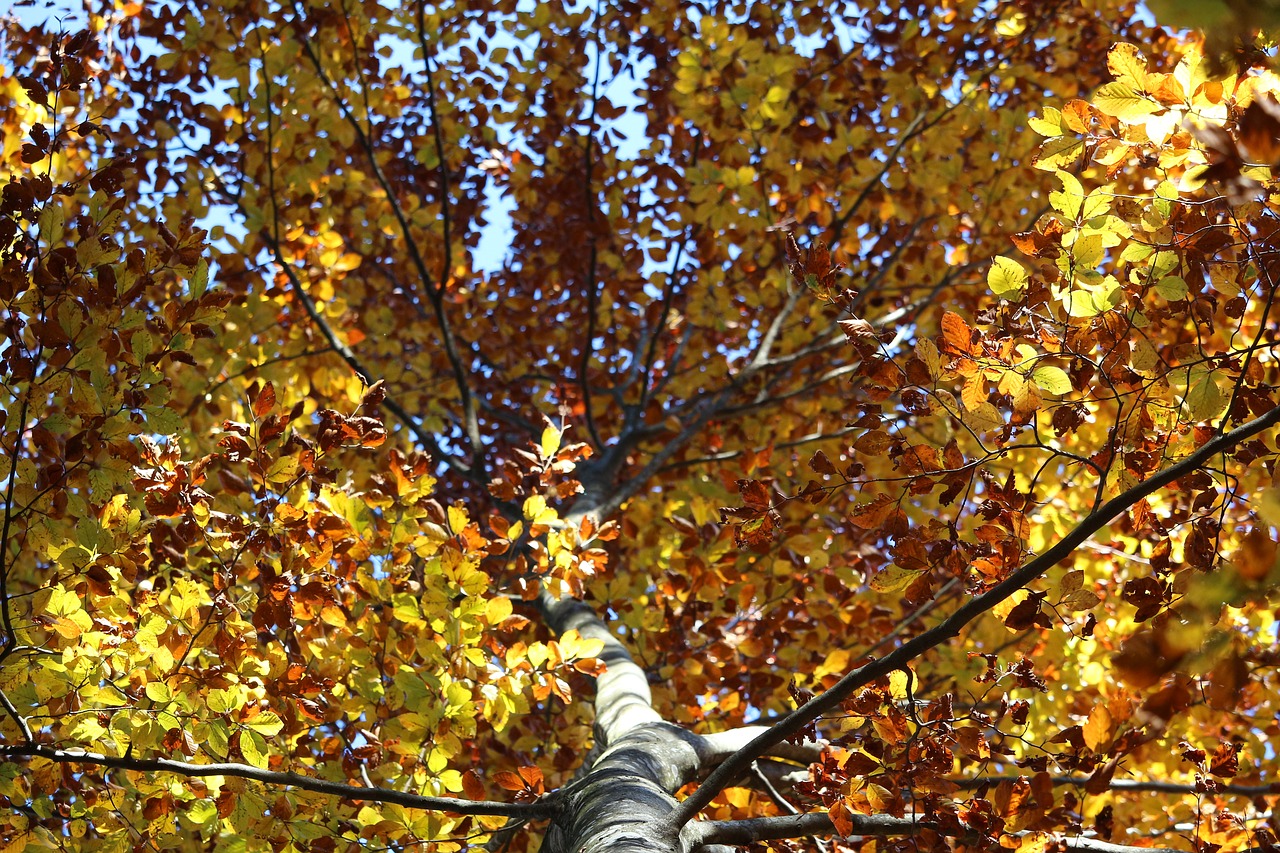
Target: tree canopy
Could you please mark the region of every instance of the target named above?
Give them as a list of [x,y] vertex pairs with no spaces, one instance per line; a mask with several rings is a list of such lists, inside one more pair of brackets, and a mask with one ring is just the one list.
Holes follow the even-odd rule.
[[1277,842],[1275,736],[1280,733],[1278,293],[1280,270],[1280,82],[1257,44],[1223,57],[1120,0],[614,2],[228,2],[17,5],[0,32],[0,446],[0,849],[286,851],[681,851],[776,850],[1273,851]]

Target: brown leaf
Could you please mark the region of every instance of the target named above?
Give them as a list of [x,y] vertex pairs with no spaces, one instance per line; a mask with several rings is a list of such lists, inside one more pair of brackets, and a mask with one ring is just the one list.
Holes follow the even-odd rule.
[[1238,133],[1241,146],[1246,150],[1252,160],[1273,164],[1280,161],[1280,105],[1271,94],[1263,94],[1254,99],[1246,109],[1238,124]]
[[472,769],[467,769],[462,775],[463,792],[467,799],[475,801],[480,801],[486,799],[486,792],[485,787],[476,771]]
[[276,406],[276,395],[274,387],[271,382],[267,382],[259,392],[253,402],[252,411],[255,419],[261,418],[270,412]]
[[1233,743],[1222,743],[1215,751],[1210,761],[1209,770],[1211,774],[1220,778],[1234,778],[1239,772],[1239,756],[1244,744],[1232,742]]

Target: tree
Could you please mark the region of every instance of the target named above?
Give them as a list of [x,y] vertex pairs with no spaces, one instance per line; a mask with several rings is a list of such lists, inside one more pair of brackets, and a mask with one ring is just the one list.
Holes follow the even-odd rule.
[[1193,36],[1168,36],[1121,3],[653,3],[250,3],[122,5],[58,17],[22,11],[3,30],[0,291],[4,312],[0,558],[0,775],[5,849],[624,850],[1023,848],[1125,853],[1141,848],[1273,849],[1276,539],[1276,288],[1280,109],[1276,77],[1259,66],[1211,69]]

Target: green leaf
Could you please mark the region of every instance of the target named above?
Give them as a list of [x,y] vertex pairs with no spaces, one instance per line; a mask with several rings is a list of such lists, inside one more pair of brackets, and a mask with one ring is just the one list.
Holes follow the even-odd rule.
[[1042,390],[1055,395],[1062,395],[1072,392],[1072,385],[1068,374],[1061,368],[1054,366],[1043,366],[1035,369],[1032,374],[1032,381]]
[[175,435],[181,432],[185,426],[184,422],[180,414],[167,406],[160,405],[144,407],[148,429],[152,432],[159,435]]
[[172,693],[169,687],[163,682],[149,682],[145,688],[145,692],[148,698],[157,703],[162,704],[166,704],[172,701]]
[[196,799],[185,805],[183,818],[196,826],[202,826],[210,823],[217,818],[217,808],[214,802],[208,799]]
[[1063,295],[1063,302],[1068,312],[1069,316],[1079,318],[1089,318],[1095,316],[1101,312],[1094,302],[1093,296],[1090,292],[1082,290],[1076,290]]
[[219,714],[226,714],[238,705],[237,696],[237,691],[230,689],[212,689],[208,692],[206,703],[210,711]]
[[266,740],[258,733],[250,730],[244,730],[240,732],[239,744],[241,753],[249,764],[264,769],[268,768],[269,760]]
[[1155,253],[1151,261],[1150,272],[1151,277],[1158,280],[1180,268],[1180,261],[1176,252],[1166,250],[1162,250]]
[[1107,213],[1110,209],[1112,200],[1110,192],[1099,188],[1089,193],[1082,206],[1081,218],[1087,221]]
[[1072,246],[1071,252],[1077,266],[1082,271],[1095,270],[1101,263],[1104,256],[1104,249],[1102,237],[1098,234],[1087,234],[1079,237]]
[[1155,290],[1168,301],[1179,301],[1187,297],[1189,290],[1188,286],[1183,278],[1176,276],[1168,276],[1159,280],[1155,285]]
[[1216,382],[1212,373],[1205,373],[1191,383],[1186,394],[1185,402],[1190,412],[1191,418],[1196,421],[1206,421],[1216,418],[1221,414],[1227,403]]
[[209,268],[207,260],[202,258],[198,263],[190,283],[191,297],[198,298],[206,292],[209,280]]
[[996,296],[1013,300],[1020,298],[1025,292],[1028,286],[1028,275],[1025,269],[1015,261],[1007,257],[997,256],[993,261],[987,277],[988,286]]
[[219,720],[209,723],[207,735],[203,742],[207,752],[218,758],[227,758],[229,749],[229,731],[227,725]]

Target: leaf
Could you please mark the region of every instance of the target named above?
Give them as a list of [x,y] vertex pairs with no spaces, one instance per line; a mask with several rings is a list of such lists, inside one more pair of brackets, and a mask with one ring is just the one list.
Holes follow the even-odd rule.
[[1190,416],[1193,421],[1201,422],[1210,420],[1219,416],[1228,402],[1222,394],[1212,373],[1204,373],[1189,386],[1185,399],[1185,403],[1189,410]]
[[1028,285],[1028,276],[1024,268],[1019,264],[1011,259],[1001,256],[997,256],[988,272],[987,282],[989,287],[996,296],[1013,300],[1019,299],[1024,295]]
[[1047,171],[1057,171],[1075,162],[1085,150],[1085,144],[1083,140],[1073,136],[1059,136],[1047,140],[1038,148],[1034,156],[1033,161],[1035,168]]
[[1102,85],[1095,94],[1091,102],[1096,107],[1103,112],[1126,122],[1133,122],[1163,109],[1162,105],[1155,103],[1144,96],[1130,85],[1121,81]]
[[509,771],[499,771],[494,776],[494,782],[505,790],[512,791],[520,791],[525,789],[525,781],[520,774]]
[[543,431],[540,439],[539,448],[542,458],[549,459],[555,455],[560,446],[562,436],[562,432],[558,429],[552,426],[548,425]]
[[940,354],[936,345],[933,341],[922,338],[917,341],[915,347],[916,354],[926,366],[931,378],[935,380],[941,376]]
[[1112,737],[1113,723],[1112,718],[1105,704],[1096,704],[1091,710],[1087,721],[1083,727],[1083,735],[1086,745],[1096,752],[1109,743]]
[[1045,106],[1042,117],[1029,117],[1028,124],[1031,129],[1042,136],[1051,138],[1062,135],[1064,131],[1061,124],[1062,114],[1057,108]]
[[1079,217],[1082,210],[1085,193],[1082,186],[1076,176],[1066,171],[1059,169],[1055,174],[1063,186],[1062,190],[1051,192],[1049,196],[1051,206],[1070,220],[1074,220]]
[[274,386],[271,382],[267,382],[258,393],[253,402],[252,411],[254,419],[261,419],[273,411],[276,405],[276,395]]
[[1040,389],[1051,394],[1060,395],[1069,393],[1073,390],[1070,378],[1066,372],[1060,368],[1053,366],[1048,365],[1035,368],[1032,374],[1032,379]]
[[1180,301],[1187,297],[1189,289],[1185,280],[1177,276],[1166,276],[1158,281],[1155,285],[1155,290],[1168,301]]
[[913,582],[921,576],[921,571],[905,569],[897,566],[889,566],[880,570],[870,579],[869,584],[872,590],[879,592],[897,592],[907,588]]
[[972,350],[971,338],[972,332],[967,323],[956,313],[947,310],[942,317],[941,324],[943,332],[944,349],[959,354],[970,354]]
[[1101,309],[1097,306],[1092,293],[1082,290],[1073,290],[1063,295],[1066,308],[1070,317],[1083,318],[1093,317],[1101,313]]
[[171,702],[173,697],[170,689],[164,682],[149,682],[145,688],[145,692],[148,698],[160,706]]
[[1091,590],[1078,589],[1064,596],[1058,605],[1068,612],[1077,612],[1090,610],[1097,606],[1101,600],[1097,594]]
[[963,413],[961,417],[965,425],[979,435],[983,435],[1003,427],[1005,423],[1004,418],[994,404],[984,400],[976,407]]
[[247,728],[266,737],[272,737],[280,733],[283,727],[283,723],[279,716],[270,711],[259,714],[243,723]]
[[265,770],[269,765],[269,755],[267,745],[261,734],[252,730],[240,731],[239,744],[241,753],[248,764]]
[[1111,47],[1107,55],[1107,67],[1117,81],[1139,91],[1144,91],[1147,84],[1147,74],[1148,60],[1136,46],[1125,43],[1118,43]]

